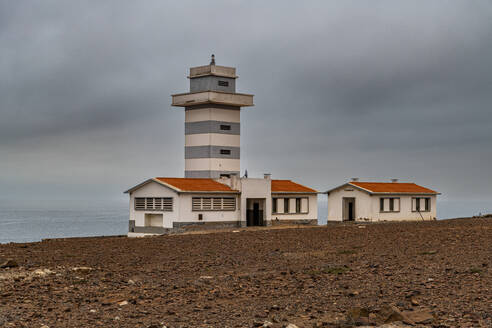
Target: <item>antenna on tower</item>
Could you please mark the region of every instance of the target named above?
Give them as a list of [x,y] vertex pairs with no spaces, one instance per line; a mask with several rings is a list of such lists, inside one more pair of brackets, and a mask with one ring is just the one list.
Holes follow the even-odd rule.
[[213,53],[211,56],[211,60],[210,65],[215,65],[215,56]]

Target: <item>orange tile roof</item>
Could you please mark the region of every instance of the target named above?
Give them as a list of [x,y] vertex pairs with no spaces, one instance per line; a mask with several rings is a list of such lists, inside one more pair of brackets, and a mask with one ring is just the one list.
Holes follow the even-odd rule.
[[316,193],[317,191],[313,189],[307,187],[296,183],[291,181],[292,180],[272,180],[271,183],[271,191],[274,192],[299,192],[312,193]]
[[226,185],[209,178],[172,178],[158,177],[154,179],[164,183],[165,183],[174,187],[182,191],[210,191],[217,192],[215,191],[226,192],[238,192],[232,189]]
[[357,182],[353,181],[348,183],[350,184],[364,189],[365,189],[371,192],[378,193],[408,193],[431,194],[438,194],[438,192],[418,185],[414,183],[395,183],[373,182]]

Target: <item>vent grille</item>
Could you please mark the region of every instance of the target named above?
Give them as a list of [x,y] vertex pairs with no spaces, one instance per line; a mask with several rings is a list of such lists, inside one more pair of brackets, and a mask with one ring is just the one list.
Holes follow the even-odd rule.
[[135,210],[159,211],[169,211],[167,212],[173,211],[173,198],[135,198]]
[[210,198],[196,197],[192,197],[192,211],[236,211],[236,199],[232,197],[228,197],[224,198],[220,197]]

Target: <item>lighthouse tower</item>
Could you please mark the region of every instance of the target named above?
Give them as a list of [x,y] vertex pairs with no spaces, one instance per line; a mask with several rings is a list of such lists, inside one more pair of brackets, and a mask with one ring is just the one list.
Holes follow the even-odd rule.
[[233,174],[239,175],[240,169],[240,107],[253,106],[253,95],[248,94],[236,93],[236,69],[232,67],[221,66],[215,65],[214,54],[209,65],[190,68],[190,92],[172,95],[172,106],[185,107],[185,178],[212,178],[229,177]]

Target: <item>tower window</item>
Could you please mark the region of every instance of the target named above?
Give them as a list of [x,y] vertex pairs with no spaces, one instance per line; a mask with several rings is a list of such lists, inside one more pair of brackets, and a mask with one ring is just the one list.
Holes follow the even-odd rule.
[[229,155],[231,154],[231,150],[227,149],[220,149],[220,154],[223,155]]
[[227,81],[223,81],[219,80],[218,83],[219,86],[225,86],[225,87],[229,86],[229,82]]
[[220,130],[231,130],[231,126],[229,125],[220,125]]

